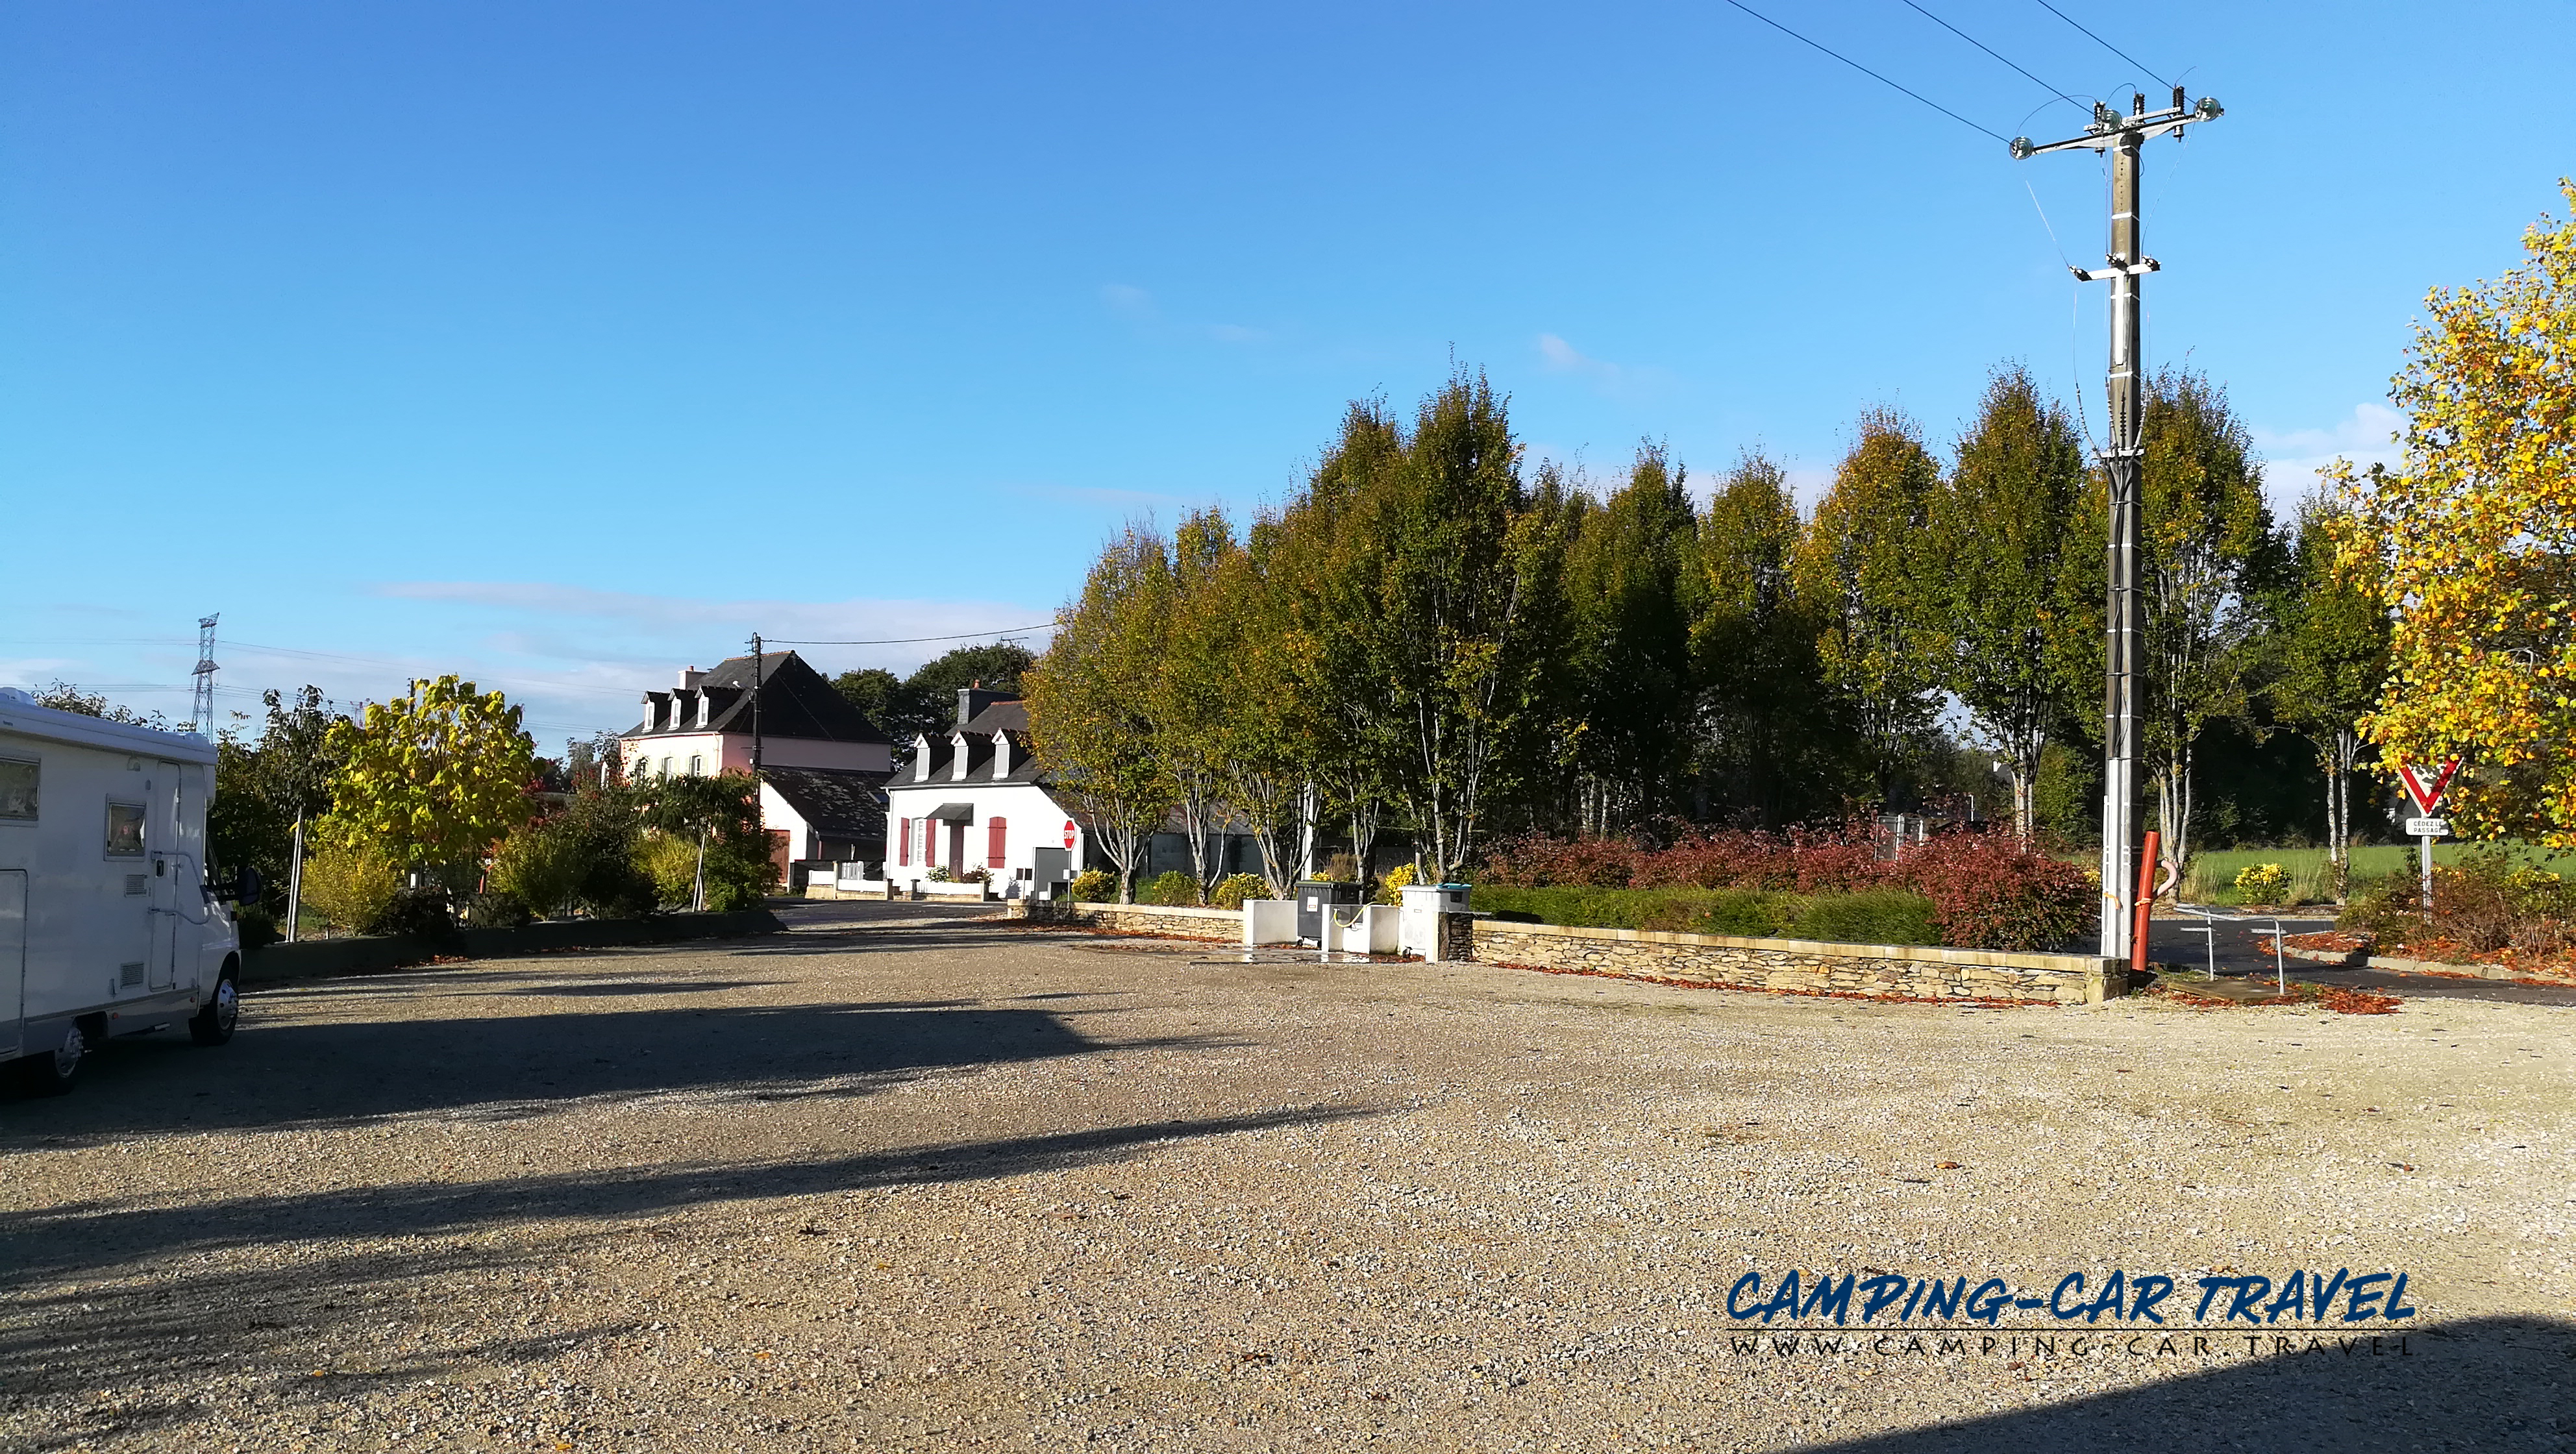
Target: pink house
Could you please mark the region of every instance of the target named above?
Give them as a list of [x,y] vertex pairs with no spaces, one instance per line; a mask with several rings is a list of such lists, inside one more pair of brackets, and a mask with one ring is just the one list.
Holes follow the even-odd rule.
[[793,652],[764,653],[757,664],[758,690],[754,701],[755,661],[749,656],[727,659],[711,670],[683,669],[673,689],[644,693],[645,718],[620,739],[621,770],[630,779],[751,771],[756,725],[761,760],[763,821],[777,846],[783,882],[794,885],[796,865],[817,861],[882,861],[886,847],[883,783],[892,775],[892,747],[887,735]]

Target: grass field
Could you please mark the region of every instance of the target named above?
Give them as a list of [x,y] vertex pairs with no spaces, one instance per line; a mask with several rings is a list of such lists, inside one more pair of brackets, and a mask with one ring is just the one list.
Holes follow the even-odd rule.
[[[2229,904],[2240,902],[2232,884],[2241,870],[2254,864],[2279,863],[2290,875],[2292,902],[2327,902],[2332,898],[2325,880],[2326,852],[2321,848],[2231,849],[2196,854],[2180,895],[2187,902]],[[2352,849],[2352,873],[2355,884],[2393,874],[2414,872],[2418,863],[2418,848],[2411,844],[2362,846]],[[2533,848],[2520,850],[2541,867],[2576,878],[2576,854]],[[2436,845],[2435,863],[2447,865],[2479,845],[2445,841]]]

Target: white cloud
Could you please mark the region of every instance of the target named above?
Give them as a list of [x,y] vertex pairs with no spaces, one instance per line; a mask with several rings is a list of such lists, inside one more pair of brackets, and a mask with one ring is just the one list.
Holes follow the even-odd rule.
[[1127,283],[1102,284],[1097,292],[1110,313],[1129,322],[1141,335],[1161,341],[1212,342],[1236,346],[1258,346],[1274,342],[1278,335],[1272,330],[1230,323],[1206,324],[1167,319],[1153,295],[1148,290]]
[[1148,290],[1131,285],[1112,283],[1100,286],[1099,294],[1104,303],[1112,312],[1134,319],[1153,320],[1159,313]]
[[1594,378],[1607,383],[1615,383],[1621,380],[1626,371],[1619,365],[1585,355],[1560,336],[1552,333],[1541,333],[1537,338],[1536,346],[1545,365],[1551,372],[1575,374]]
[[2380,403],[2363,403],[2356,406],[2349,417],[2329,427],[2284,430],[2252,429],[2253,440],[2265,459],[2265,490],[2277,516],[2286,512],[2313,487],[2318,471],[2332,465],[2339,458],[2350,461],[2358,471],[2374,462],[2394,466],[2402,457],[2402,446],[2392,437],[2401,435],[2406,425],[2405,415]]

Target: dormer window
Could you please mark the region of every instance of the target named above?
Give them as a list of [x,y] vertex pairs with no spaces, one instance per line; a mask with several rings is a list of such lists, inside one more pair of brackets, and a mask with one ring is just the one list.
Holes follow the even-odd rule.
[[951,776],[952,780],[962,781],[966,778],[971,756],[967,737],[961,732],[952,737],[953,760]]
[[1012,745],[1006,732],[995,732],[993,736],[993,753],[991,775],[996,782],[1006,778],[1012,770]]

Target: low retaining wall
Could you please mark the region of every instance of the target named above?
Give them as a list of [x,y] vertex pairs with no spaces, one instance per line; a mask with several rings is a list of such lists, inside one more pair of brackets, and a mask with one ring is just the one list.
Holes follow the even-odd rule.
[[1474,959],[1489,963],[1746,988],[1938,999],[1978,999],[2067,1004],[2097,1003],[2126,990],[2125,966],[2093,957],[1712,936],[1633,930],[1579,928],[1477,919],[1473,928]]
[[1241,911],[1209,908],[1110,904],[1085,902],[1014,900],[1006,916],[1071,926],[1171,937],[1242,942],[1244,917]]
[[779,933],[784,927],[769,909],[757,908],[724,913],[685,913],[626,920],[579,920],[537,923],[517,928],[463,928],[453,941],[439,943],[400,936],[366,936],[271,945],[245,954],[241,981],[248,983],[381,972],[427,963],[440,956],[485,959],[520,957],[553,951]]

